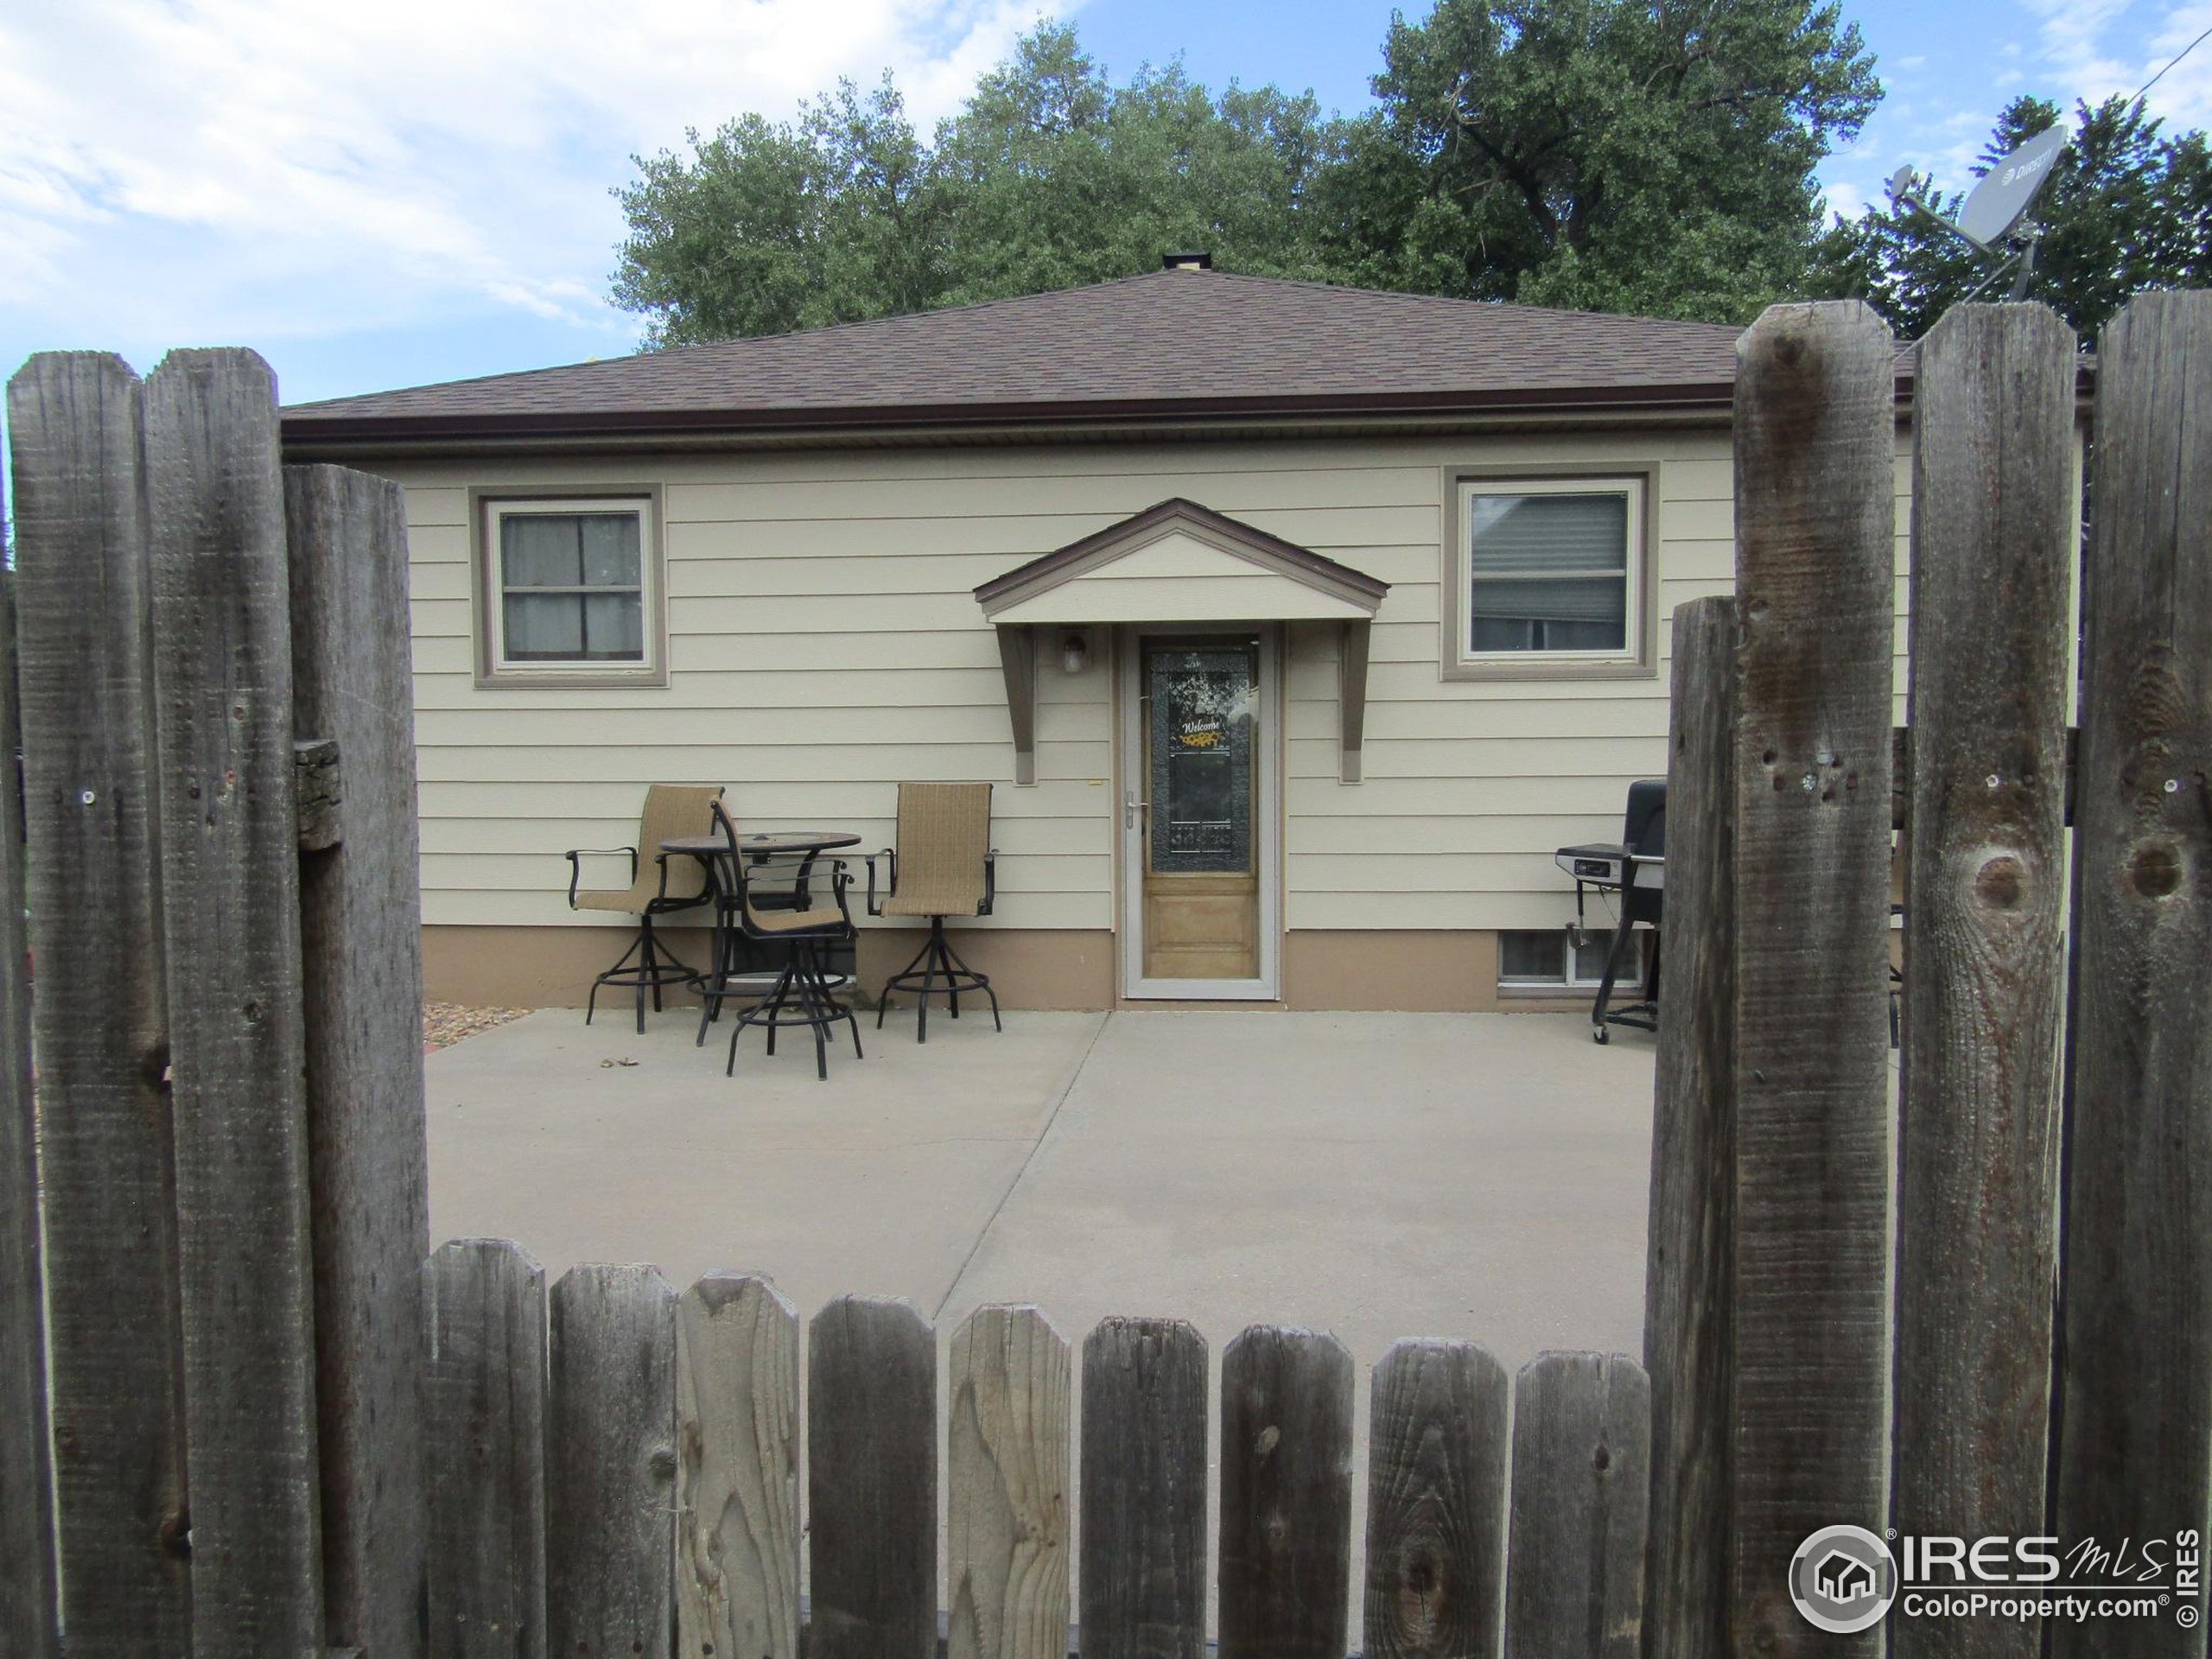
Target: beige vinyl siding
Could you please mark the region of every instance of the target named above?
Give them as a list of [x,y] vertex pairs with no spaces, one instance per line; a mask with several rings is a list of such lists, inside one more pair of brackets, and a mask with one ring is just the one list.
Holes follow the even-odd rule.
[[[969,590],[1028,560],[1173,496],[1184,496],[1392,583],[1373,627],[1363,784],[1338,782],[1336,629],[1329,623],[1286,625],[1284,920],[1287,928],[1503,928],[1555,925],[1572,912],[1572,892],[1551,861],[1558,844],[1616,836],[1627,782],[1663,772],[1670,611],[1681,601],[1732,585],[1732,467],[1725,430],[1567,435],[776,453],[398,464],[385,468],[408,486],[425,920],[481,925],[568,922],[564,848],[627,842],[646,783],[721,781],[747,827],[839,827],[875,849],[889,842],[899,779],[995,780],[1000,927],[1103,929],[1113,925],[1115,834],[1111,650],[1095,629],[1090,668],[1070,677],[1049,650],[1039,665],[1036,786],[1016,788],[997,645]],[[1656,673],[1647,678],[1442,682],[1438,665],[1446,467],[1650,468],[1658,540]],[[660,486],[664,520],[670,683],[664,688],[479,687],[474,683],[467,490],[573,484]]]

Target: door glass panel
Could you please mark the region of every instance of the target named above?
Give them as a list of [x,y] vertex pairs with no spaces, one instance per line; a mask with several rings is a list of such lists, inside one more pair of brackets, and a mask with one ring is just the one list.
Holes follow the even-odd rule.
[[1155,874],[1248,874],[1254,871],[1254,742],[1258,689],[1256,643],[1151,645],[1145,656],[1151,804],[1149,869]]

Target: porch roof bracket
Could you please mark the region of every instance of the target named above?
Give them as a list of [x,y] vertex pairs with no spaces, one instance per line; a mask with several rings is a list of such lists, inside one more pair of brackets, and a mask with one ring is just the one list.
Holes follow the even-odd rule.
[[1366,706],[1371,621],[1362,619],[1343,622],[1340,651],[1340,780],[1348,785],[1362,780],[1364,719]]
[[1020,785],[1031,785],[1036,783],[1034,742],[1036,674],[1036,643],[1034,629],[1026,625],[996,625],[996,630],[1007,693],[1014,755],[1014,782]]

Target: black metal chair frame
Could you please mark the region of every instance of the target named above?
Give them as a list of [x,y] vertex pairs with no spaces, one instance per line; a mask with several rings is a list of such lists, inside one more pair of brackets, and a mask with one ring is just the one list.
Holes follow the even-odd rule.
[[[878,1001],[878,1030],[881,1029],[893,990],[918,993],[918,1042],[925,1042],[928,1001],[931,995],[945,995],[950,1018],[958,1019],[960,993],[981,991],[989,1001],[995,1031],[1003,1032],[999,1007],[988,977],[969,967],[948,942],[943,915],[931,915],[927,938],[905,968],[887,978]],[[865,859],[868,872],[866,907],[870,917],[881,916],[876,880],[876,858],[886,860],[887,884],[883,897],[895,896],[897,889],[897,856],[895,849],[887,849]],[[986,855],[984,894],[975,913],[982,917],[992,912],[995,889],[995,851]]]
[[[779,968],[749,965],[741,959],[741,944],[753,937],[745,932],[740,914],[743,896],[721,872],[721,855],[705,859],[709,889],[715,906],[712,967],[701,976],[697,987],[703,1005],[694,1046],[703,1046],[710,1026],[719,1019],[725,1001],[759,1002],[772,995],[782,973]],[[818,853],[798,855],[797,875],[791,891],[750,895],[755,910],[808,908],[810,904],[810,885]],[[712,805],[715,832],[727,842],[735,843],[735,830],[718,802]],[[833,993],[851,984],[849,975],[824,971],[822,978]],[[766,856],[743,854],[759,865],[768,861]]]
[[[709,881],[718,896],[717,970],[701,988],[708,1006],[702,1015],[700,1040],[722,1001],[743,996],[747,1003],[734,1018],[725,1076],[734,1076],[739,1044],[747,1026],[765,1029],[766,1054],[774,1055],[778,1030],[803,1025],[812,1030],[819,1079],[827,1081],[827,1032],[841,1020],[851,1027],[856,1058],[865,1058],[855,1010],[837,998],[821,960],[822,946],[849,938],[854,927],[846,897],[850,880],[844,860],[830,858],[828,884],[836,908],[817,926],[789,930],[759,929],[751,920],[751,908],[810,909],[810,883],[820,859],[812,854],[803,857],[798,881],[789,900],[749,906],[747,858],[738,844],[734,825],[718,806],[715,810],[716,827],[727,845],[713,855]],[[791,958],[764,995],[734,990],[727,983],[730,930],[758,942],[789,947]]]
[[[592,1023],[598,988],[609,985],[635,988],[636,1029],[644,1033],[648,993],[655,1013],[663,1012],[663,990],[666,986],[697,984],[702,976],[657,938],[654,918],[700,906],[709,902],[708,893],[672,899],[667,896],[668,855],[655,853],[659,872],[659,893],[638,914],[640,926],[626,951],[611,968],[598,975],[588,996],[587,1025]],[[637,847],[569,849],[566,855],[572,868],[568,899],[573,911],[579,887],[582,855],[626,854],[630,861],[630,885],[636,883],[640,854]]]

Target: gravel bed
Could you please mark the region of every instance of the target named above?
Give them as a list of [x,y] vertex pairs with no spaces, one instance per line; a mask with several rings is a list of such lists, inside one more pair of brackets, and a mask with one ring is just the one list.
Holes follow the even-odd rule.
[[523,1017],[532,1010],[518,1008],[481,1007],[431,1001],[425,1003],[423,1016],[425,1052],[432,1052],[478,1033]]

